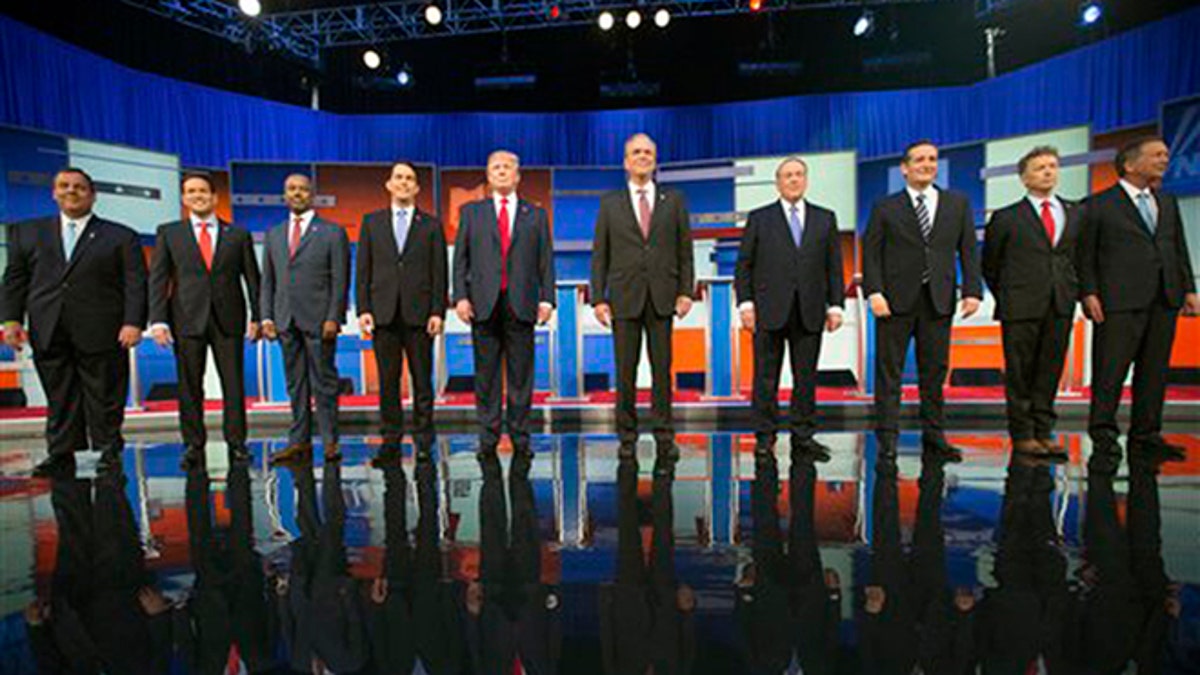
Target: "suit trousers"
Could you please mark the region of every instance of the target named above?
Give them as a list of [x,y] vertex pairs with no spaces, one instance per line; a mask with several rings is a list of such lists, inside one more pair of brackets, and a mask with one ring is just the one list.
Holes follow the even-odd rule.
[[1005,391],[1009,433],[1014,441],[1051,438],[1057,417],[1054,408],[1058,384],[1063,370],[1072,322],[1072,316],[1061,316],[1050,309],[1042,319],[1003,321],[1001,326],[1005,364]]
[[402,368],[405,358],[408,362],[412,395],[412,436],[418,447],[431,448],[434,441],[432,372],[433,340],[423,326],[411,326],[398,319],[391,324],[377,327],[374,336],[374,351],[380,379],[380,408],[384,447],[399,447],[404,435],[404,418],[400,395]]
[[942,316],[935,307],[927,283],[922,290],[920,300],[912,313],[876,320],[876,389],[875,400],[878,434],[895,436],[898,432],[901,397],[901,378],[903,366],[910,341],[915,337],[920,397],[920,416],[924,440],[938,442],[944,441],[944,401],[942,389],[948,372],[950,338],[953,313]]
[[651,405],[653,434],[658,443],[672,442],[674,438],[672,415],[672,385],[671,376],[673,315],[658,316],[651,301],[648,297],[640,316],[630,319],[613,318],[614,347],[617,375],[617,397],[616,420],[619,439],[622,444],[636,443],[638,437],[637,400],[637,373],[640,357],[643,332],[646,336],[652,373],[652,390]]
[[793,380],[789,417],[793,445],[812,439],[816,425],[815,387],[818,361],[823,333],[807,331],[802,324],[798,308],[794,302],[787,321],[780,330],[768,330],[758,327],[754,335],[753,415],[757,441],[760,446],[771,446],[775,440],[778,423],[778,393],[784,346],[788,346]]
[[1160,436],[1170,357],[1176,326],[1178,310],[1169,307],[1160,298],[1152,306],[1142,310],[1107,313],[1104,322],[1094,326],[1092,357],[1092,397],[1089,412],[1089,435],[1097,446],[1116,444],[1119,433],[1117,414],[1125,380],[1132,365],[1133,369],[1131,422],[1128,435],[1130,441],[1154,440]]
[[245,447],[247,435],[244,377],[244,344],[242,335],[225,336],[211,319],[203,336],[176,336],[175,346],[181,431],[186,448],[203,448],[207,440],[204,418],[205,395],[203,386],[208,350],[211,346],[223,390],[223,433],[226,443],[232,447]]
[[98,353],[82,353],[72,342],[68,322],[64,320],[57,325],[47,350],[35,350],[34,362],[47,399],[48,412],[45,430],[49,455],[69,454],[80,450],[121,451],[124,445],[121,429],[128,392],[129,363],[127,351],[118,347],[113,335],[114,349]]
[[[487,321],[476,321],[472,324],[475,364],[475,389],[477,413],[480,423],[480,449],[494,449],[499,443],[502,430],[501,401],[503,387],[507,384],[507,429],[514,447],[529,447],[528,419],[532,400],[534,373],[534,324],[522,321],[513,314],[505,292],[501,292],[491,315]],[[501,378],[501,363],[503,359],[505,377]]]
[[339,380],[335,362],[336,340],[325,341],[318,336],[305,334],[293,325],[279,334],[284,359],[285,371],[292,412],[292,420],[289,430],[289,444],[312,443],[312,408],[310,399],[315,399],[318,426],[324,445],[327,449],[338,442],[338,392]]

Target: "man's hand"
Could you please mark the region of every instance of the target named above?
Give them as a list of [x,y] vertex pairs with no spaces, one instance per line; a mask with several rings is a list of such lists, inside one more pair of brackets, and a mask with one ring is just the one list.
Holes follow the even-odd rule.
[[1084,297],[1082,302],[1085,315],[1096,324],[1101,324],[1105,321],[1105,317],[1101,301],[1098,295],[1093,294]]
[[168,347],[173,341],[169,328],[161,326],[152,329],[152,338],[157,345],[161,347]]
[[545,325],[551,318],[554,310],[553,306],[546,303],[539,303],[537,315],[537,323],[540,325]]
[[16,321],[9,321],[4,324],[4,343],[15,350],[22,348],[28,339],[27,334],[20,322]]
[[962,318],[969,318],[977,312],[981,304],[980,299],[972,297],[965,297],[961,299],[960,308]]
[[370,591],[370,599],[376,604],[382,605],[386,600],[388,596],[388,582],[386,578],[380,577],[373,581]]
[[612,320],[611,307],[606,303],[600,303],[595,305],[593,310],[595,318],[603,326],[607,328],[611,327]]
[[436,336],[442,332],[443,328],[443,317],[434,315],[436,316],[430,316],[427,322],[426,331],[431,338]]
[[458,317],[463,323],[470,324],[474,318],[473,305],[469,299],[465,298],[456,303],[455,312]]
[[828,312],[826,318],[825,327],[826,331],[831,333],[836,331],[843,325],[844,317],[842,313],[838,312]]
[[1200,315],[1200,294],[1194,293],[1185,293],[1183,312],[1185,316],[1196,316]]
[[359,327],[363,337],[370,337],[374,331],[375,327],[374,319],[372,313],[364,313],[359,316]]
[[156,616],[170,609],[170,605],[161,592],[156,589],[149,587],[144,587],[139,590],[137,595],[139,603],[146,614],[150,616]]
[[868,298],[871,310],[875,317],[880,319],[891,317],[891,312],[889,304],[887,300],[882,293],[875,293]]
[[756,324],[756,314],[754,306],[749,306],[739,311],[740,320],[743,328],[754,333]]
[[273,341],[278,338],[278,333],[274,322],[270,321],[264,321],[261,326],[262,334],[264,338]]
[[125,325],[121,327],[118,336],[118,340],[121,346],[126,349],[130,349],[138,345],[142,338],[142,331],[139,327],[130,325]]
[[693,302],[691,298],[685,295],[681,295],[677,297],[675,305],[675,312],[678,317],[682,319],[690,312]]
[[326,321],[322,323],[321,336],[322,340],[327,341],[335,340],[339,332],[339,326],[337,322],[333,321]]
[[31,626],[39,626],[49,617],[50,606],[42,600],[34,600],[27,605],[24,610],[24,619],[27,624]]
[[246,337],[252,341],[256,341],[260,339],[262,333],[260,325],[258,322],[251,321],[248,325]]
[[883,610],[886,600],[886,592],[881,586],[871,585],[864,588],[865,604],[865,611],[869,614],[877,615]]

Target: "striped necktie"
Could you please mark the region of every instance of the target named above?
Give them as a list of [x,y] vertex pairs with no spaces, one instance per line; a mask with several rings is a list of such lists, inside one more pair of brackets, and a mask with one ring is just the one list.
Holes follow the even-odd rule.
[[920,227],[922,236],[926,243],[929,242],[932,229],[932,221],[926,203],[926,195],[922,193],[917,195],[916,212]]

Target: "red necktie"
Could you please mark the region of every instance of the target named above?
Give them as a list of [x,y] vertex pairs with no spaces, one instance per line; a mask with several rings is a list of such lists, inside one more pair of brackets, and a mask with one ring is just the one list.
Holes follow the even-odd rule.
[[1055,222],[1050,208],[1050,204],[1049,200],[1043,200],[1041,208],[1041,219],[1047,235],[1052,246],[1054,245],[1055,233]]
[[507,259],[511,241],[509,221],[510,221],[507,205],[507,198],[502,197],[500,209],[498,217],[498,225],[500,238],[502,259],[501,276],[501,291],[506,290],[508,278],[507,269]]
[[299,245],[301,238],[301,226],[302,218],[299,216],[294,216],[293,225],[289,245],[289,257],[294,257],[296,251]]
[[211,270],[212,266],[213,248],[211,235],[209,234],[207,222],[201,222],[198,240],[200,251],[204,262],[207,269]]
[[639,198],[639,223],[643,236],[644,240],[648,240],[649,236],[652,212],[647,195],[647,190],[643,188],[638,190]]

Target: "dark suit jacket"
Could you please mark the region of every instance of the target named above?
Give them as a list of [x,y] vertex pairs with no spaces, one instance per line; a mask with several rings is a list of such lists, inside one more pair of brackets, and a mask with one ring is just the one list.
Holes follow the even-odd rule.
[[739,304],[747,301],[755,303],[756,318],[766,330],[779,330],[787,322],[793,303],[797,303],[804,328],[810,332],[820,332],[827,308],[844,304],[844,283],[840,243],[838,236],[835,214],[830,210],[805,202],[804,230],[800,248],[794,245],[789,225],[782,207],[777,201],[751,211],[743,234],[736,266],[736,288]]
[[936,309],[945,316],[954,312],[956,282],[955,265],[956,252],[962,271],[962,296],[982,298],[979,260],[971,207],[967,197],[959,192],[939,190],[938,207],[935,216],[929,246],[925,244],[917,217],[906,189],[876,201],[870,217],[863,242],[863,292],[868,296],[878,292],[885,296],[893,313],[902,315],[913,312],[919,302],[922,289],[922,274],[928,257],[930,290]]
[[1172,307],[1180,307],[1185,293],[1195,292],[1196,288],[1177,200],[1171,195],[1154,190],[1159,209],[1158,223],[1153,237],[1143,224],[1136,207],[1121,185],[1117,185],[1088,199],[1084,209],[1083,225],[1079,240],[1078,264],[1081,296],[1099,295],[1105,311],[1126,311],[1146,309],[1156,301],[1160,284],[1166,303]]
[[653,211],[648,242],[644,240],[626,186],[602,196],[596,223],[592,253],[591,304],[609,303],[614,317],[625,319],[640,316],[648,301],[658,316],[670,316],[674,311],[676,297],[692,296],[694,291],[693,251],[689,215],[681,195],[656,184],[656,202]]
[[290,222],[286,221],[268,231],[264,247],[260,310],[264,321],[273,321],[281,333],[293,324],[303,332],[312,335],[319,335],[324,321],[332,321],[342,325],[346,313],[349,276],[349,243],[345,230],[333,223],[315,216],[301,239],[294,257],[290,259],[288,238]]
[[81,352],[95,353],[119,349],[118,334],[123,324],[145,328],[146,312],[146,267],[137,234],[126,226],[93,215],[75,247],[70,261],[64,260],[60,216],[50,217],[13,225],[8,230],[8,264],[4,274],[2,316],[3,321],[22,321],[28,313],[32,346],[37,350],[48,349],[59,319],[70,322],[72,343]]
[[[493,197],[489,197],[462,205],[454,255],[454,278],[453,303],[467,298],[471,301],[476,320],[487,321],[495,310],[501,287],[501,253],[499,232]],[[555,278],[552,237],[545,209],[520,199],[512,222],[508,260],[508,301],[512,311],[519,320],[530,323],[536,322],[539,302],[555,304]]]
[[444,317],[447,301],[447,247],[441,222],[435,217],[420,211],[414,211],[402,255],[397,249],[393,228],[391,208],[364,215],[358,244],[356,274],[356,297],[358,314],[372,313],[377,325],[388,326],[399,319],[411,326],[424,326],[430,316]]
[[995,320],[1041,320],[1051,308],[1058,316],[1072,316],[1078,295],[1078,282],[1075,266],[1075,250],[1081,222],[1081,210],[1076,204],[1063,200],[1065,224],[1057,244],[1052,244],[1034,207],[1026,197],[1017,202],[993,213],[986,228],[982,259],[983,276],[996,298]]
[[244,278],[250,301],[251,321],[259,321],[258,303],[260,278],[251,235],[245,229],[220,222],[211,271],[205,267],[190,219],[162,225],[157,230],[156,247],[152,258],[150,274],[150,323],[168,323],[176,335],[193,337],[204,335],[211,317],[222,334],[230,337],[244,335],[246,327],[246,298],[241,284]]

